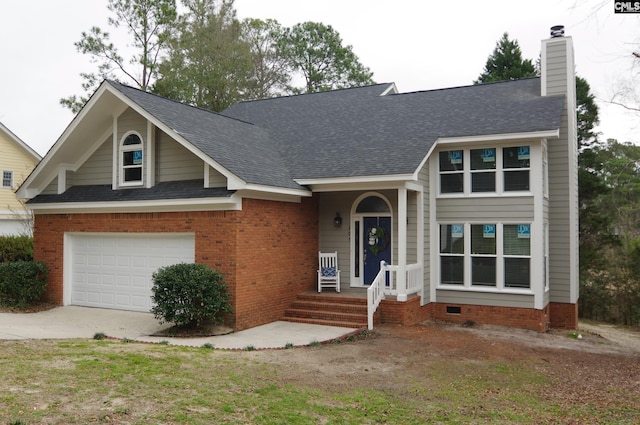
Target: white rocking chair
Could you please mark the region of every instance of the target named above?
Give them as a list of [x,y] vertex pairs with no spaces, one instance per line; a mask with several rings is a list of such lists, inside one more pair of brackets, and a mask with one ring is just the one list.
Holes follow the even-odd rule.
[[325,253],[319,252],[318,286],[318,292],[322,292],[322,288],[335,288],[336,292],[340,292],[340,271],[338,267],[337,251],[330,253]]

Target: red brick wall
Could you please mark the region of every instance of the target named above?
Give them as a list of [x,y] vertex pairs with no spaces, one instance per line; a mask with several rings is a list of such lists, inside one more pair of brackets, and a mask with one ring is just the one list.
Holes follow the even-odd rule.
[[[430,303],[421,307],[419,297],[414,297],[405,302],[399,302],[392,300],[383,300],[376,314],[376,319],[382,323],[409,325],[415,324],[425,320],[432,319],[458,323],[463,323],[467,321],[472,321],[479,324],[487,324],[500,325],[545,332],[548,324],[553,328],[577,329],[578,323],[578,315],[577,304],[550,303],[545,309],[540,310],[510,307],[505,307],[440,303]],[[460,314],[446,312],[448,306],[460,308]]]
[[578,304],[560,303],[550,303],[549,306],[550,307],[551,327],[556,328],[577,329],[578,325]]
[[432,303],[422,307],[420,305],[420,296],[412,296],[405,302],[401,302],[393,300],[383,300],[380,305],[379,309],[380,313],[380,322],[385,323],[407,325],[412,325],[431,318],[433,317],[432,306]]
[[243,199],[242,225],[238,227],[237,276],[236,330],[241,330],[282,319],[285,310],[294,300],[298,293],[315,288],[318,250],[318,199],[315,195],[312,199],[306,198],[300,203],[289,203]]
[[[434,308],[434,319],[459,323],[463,323],[467,321],[472,321],[479,324],[486,324],[501,325],[544,332],[547,330],[547,324],[549,321],[549,306],[542,310],[522,308],[473,305],[463,305],[444,303],[435,303]],[[451,314],[446,311],[448,306],[456,307],[460,307],[460,314]]]
[[318,225],[317,197],[303,199],[301,203],[290,203],[244,199],[242,211],[134,213],[58,214],[36,214],[34,226],[34,259],[48,263],[50,271],[47,293],[49,301],[58,304],[63,302],[63,284],[64,232],[108,232],[129,233],[133,231],[142,233],[155,232],[195,232],[195,262],[206,264],[222,272],[232,295],[234,311],[229,323],[239,330],[280,319],[296,293],[315,287],[315,271],[317,267]]

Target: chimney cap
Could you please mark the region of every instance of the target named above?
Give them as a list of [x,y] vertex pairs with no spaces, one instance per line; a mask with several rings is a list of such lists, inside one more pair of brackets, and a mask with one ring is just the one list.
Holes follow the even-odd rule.
[[564,25],[554,25],[556,26],[552,26],[550,32],[551,38],[563,37],[564,35]]

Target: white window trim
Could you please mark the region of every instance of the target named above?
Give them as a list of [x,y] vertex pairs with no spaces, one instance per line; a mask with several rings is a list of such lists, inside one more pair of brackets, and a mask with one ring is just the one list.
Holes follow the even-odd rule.
[[[2,170],[2,186],[0,187],[7,189],[13,189],[14,181],[14,174],[12,170]],[[10,183],[9,185],[5,185],[5,173],[10,173]]]
[[[141,134],[135,131],[127,131],[122,137],[119,142],[118,149],[118,161],[119,183],[119,187],[141,187],[144,185],[145,177],[145,155],[146,157],[144,146],[145,144],[144,139]],[[135,168],[141,168],[141,180],[125,182],[125,172],[124,174],[125,167],[123,163],[123,152],[135,151],[133,150],[142,150],[142,162],[139,167],[137,165]],[[128,136],[135,135],[140,139],[141,143],[140,145],[129,145],[125,147],[124,143]],[[135,167],[127,167],[131,169]]]
[[[483,197],[508,197],[529,196],[533,195],[532,189],[532,164],[534,155],[538,155],[536,143],[531,141],[526,142],[514,143],[505,144],[477,145],[461,147],[445,146],[434,154],[437,179],[437,198]],[[529,167],[523,168],[503,168],[503,148],[517,147],[519,146],[529,146],[531,155]],[[496,149],[496,168],[491,170],[471,170],[471,150],[476,150],[479,149]],[[511,171],[529,171],[529,191],[504,191],[504,173]],[[496,179],[495,184],[496,192],[471,192],[471,178],[472,174],[481,172],[494,172]],[[449,171],[440,171],[439,154],[444,151],[451,151],[454,150],[463,150],[463,170]],[[445,193],[441,193],[441,187],[440,176],[447,174],[456,174],[463,173],[463,192]]]
[[[469,222],[436,222],[437,235],[438,235],[436,256],[437,260],[436,266],[437,272],[436,288],[439,289],[478,292],[522,294],[530,295],[535,293],[535,285],[533,267],[538,263],[534,261],[534,241],[530,239],[530,248],[528,256],[508,255],[504,255],[504,233],[503,229],[505,225],[529,224],[531,235],[534,231],[534,223],[518,221],[508,221],[491,223],[483,222],[471,221]],[[506,288],[504,285],[504,258],[529,258],[530,264],[529,288]],[[471,254],[471,225],[496,224],[496,255]],[[444,225],[450,225],[453,224],[464,224],[464,254],[452,254],[440,253],[440,227]],[[471,261],[472,257],[491,257],[496,258],[496,286],[471,285],[472,278]],[[464,257],[464,281],[463,285],[451,284],[441,284],[442,277],[441,272],[440,259],[443,255]]]

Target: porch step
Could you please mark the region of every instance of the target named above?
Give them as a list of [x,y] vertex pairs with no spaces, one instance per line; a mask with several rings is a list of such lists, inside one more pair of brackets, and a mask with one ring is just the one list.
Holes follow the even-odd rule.
[[294,322],[355,328],[367,327],[367,300],[363,298],[346,297],[341,296],[303,293],[298,295],[297,299],[292,303],[291,307],[286,310],[282,320]]

